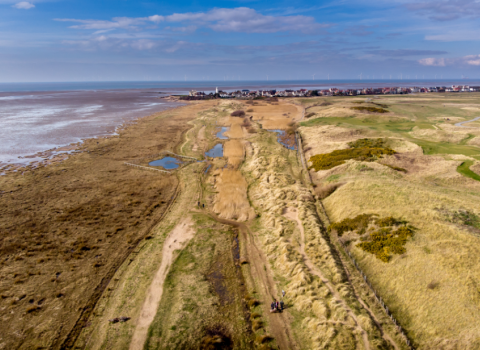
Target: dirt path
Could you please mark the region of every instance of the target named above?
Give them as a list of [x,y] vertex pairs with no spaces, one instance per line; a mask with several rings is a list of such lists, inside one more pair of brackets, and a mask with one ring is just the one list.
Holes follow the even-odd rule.
[[239,228],[241,239],[246,247],[246,259],[249,263],[251,269],[252,277],[257,281],[260,293],[263,297],[262,303],[264,310],[264,314],[268,319],[270,334],[275,340],[280,350],[300,349],[294,339],[292,331],[290,327],[290,317],[287,310],[282,313],[270,313],[270,304],[273,298],[279,299],[276,290],[275,283],[268,267],[269,265],[267,259],[262,250],[257,247],[254,234],[253,235],[246,223],[241,223],[236,221],[224,219],[210,213],[210,217],[221,223],[230,225]]
[[193,236],[195,231],[190,218],[186,218],[178,224],[171,232],[165,241],[163,247],[161,264],[149,288],[141,311],[136,323],[136,326],[129,349],[134,350],[142,350],[147,337],[149,325],[153,322],[163,293],[163,284],[165,279],[174,260],[174,251],[183,248]]
[[303,225],[301,221],[298,216],[298,212],[293,208],[288,208],[284,214],[285,217],[297,223],[301,235],[300,248],[300,254],[303,256],[305,264],[310,270],[314,275],[318,276],[327,287],[335,298],[340,301],[343,307],[347,312],[350,317],[355,321],[356,327],[362,335],[364,345],[366,350],[370,350],[370,345],[367,332],[362,328],[355,314],[343,299],[338,292],[331,283],[311,261],[305,252],[305,237]]

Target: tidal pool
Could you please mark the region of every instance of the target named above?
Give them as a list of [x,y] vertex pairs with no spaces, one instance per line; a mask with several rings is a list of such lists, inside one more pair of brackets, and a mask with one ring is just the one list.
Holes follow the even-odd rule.
[[220,131],[216,133],[216,137],[220,139],[227,140],[225,139],[229,139],[229,137],[225,136],[224,133],[229,130],[229,127],[221,127],[221,130]]
[[176,169],[183,163],[182,161],[176,158],[172,157],[164,157],[164,158],[150,162],[149,165],[152,166],[158,166],[162,167],[167,170],[171,170]]
[[204,154],[208,157],[216,158],[214,157],[223,157],[223,145],[222,143],[218,143],[211,149]]
[[286,135],[286,134],[285,130],[277,129],[271,129],[267,131],[274,132],[277,134],[277,141],[285,147],[291,150],[295,150],[296,148],[296,141],[294,136]]

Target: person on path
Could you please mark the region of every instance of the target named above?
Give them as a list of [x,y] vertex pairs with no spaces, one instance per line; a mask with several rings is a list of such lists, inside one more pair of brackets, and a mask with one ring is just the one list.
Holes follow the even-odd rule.
[[276,310],[276,305],[275,301],[272,301],[271,306],[270,312],[275,312]]
[[284,302],[282,299],[280,302],[280,309],[282,313],[284,309]]
[[201,204],[203,205],[203,208],[205,208],[205,204]]
[[276,301],[276,308],[279,312],[280,310],[280,305],[279,301]]
[[285,297],[286,292],[283,290],[282,291],[282,296]]

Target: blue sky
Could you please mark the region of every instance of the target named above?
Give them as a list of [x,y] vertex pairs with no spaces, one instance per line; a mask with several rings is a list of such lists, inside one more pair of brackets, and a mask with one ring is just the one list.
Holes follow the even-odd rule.
[[398,0],[274,1],[169,1],[91,0],[0,0],[0,82],[25,81],[162,80],[267,80],[299,79],[322,79],[355,79],[362,75],[363,79],[382,78],[441,78],[480,77],[480,0]]

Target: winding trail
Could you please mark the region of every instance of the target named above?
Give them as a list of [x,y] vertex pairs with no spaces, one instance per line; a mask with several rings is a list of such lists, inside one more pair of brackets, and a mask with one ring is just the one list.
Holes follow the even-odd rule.
[[478,117],[477,117],[471,120],[461,122],[453,124],[456,126],[461,127],[468,127],[463,125],[463,124],[470,123],[475,121],[480,120],[480,116]]
[[165,241],[163,247],[161,264],[149,288],[139,316],[137,320],[135,320],[136,326],[129,348],[131,350],[142,350],[148,335],[148,328],[153,321],[160,303],[163,292],[163,284],[171,266],[175,258],[175,251],[183,248],[194,235],[195,230],[193,229],[191,220],[188,216],[175,226]]

